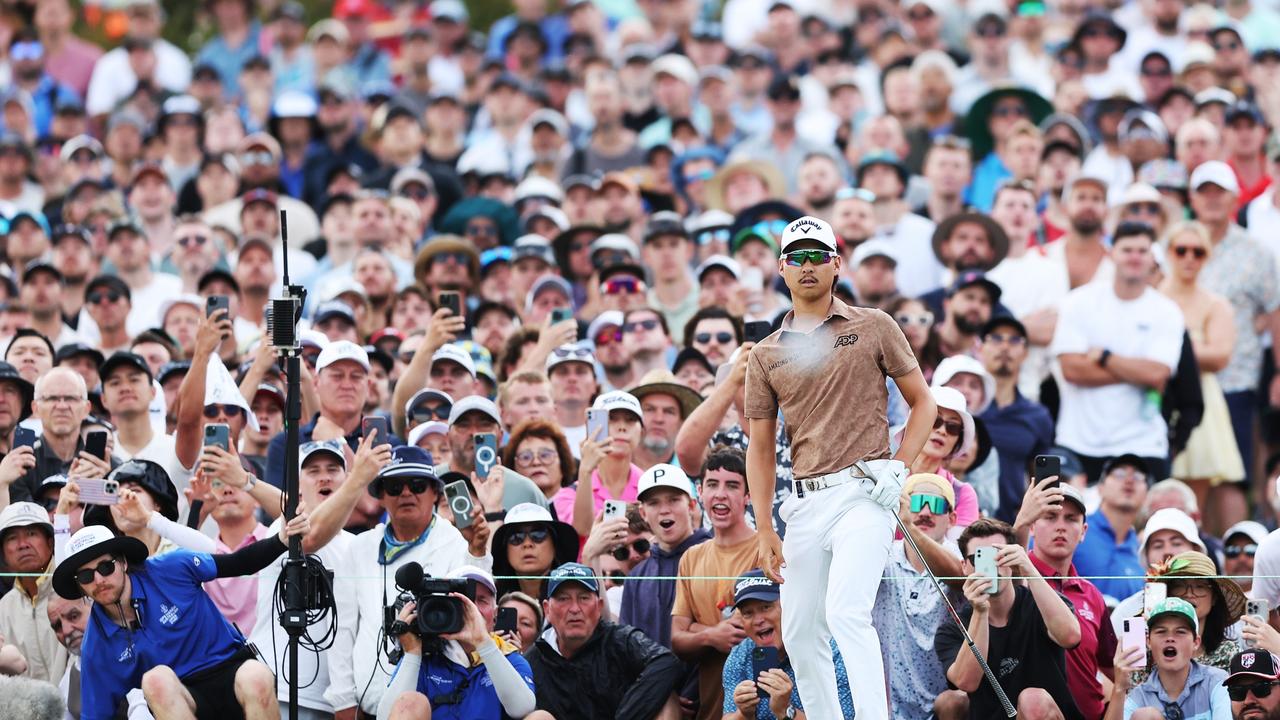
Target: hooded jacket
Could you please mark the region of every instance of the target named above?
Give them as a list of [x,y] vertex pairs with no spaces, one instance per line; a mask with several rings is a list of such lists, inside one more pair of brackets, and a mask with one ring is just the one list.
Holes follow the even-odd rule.
[[[662,580],[625,583],[619,614],[619,622],[640,629],[663,647],[671,648],[672,612],[676,590],[675,580]],[[683,542],[669,552],[662,550],[657,544],[653,545],[650,556],[635,567],[629,574],[629,578],[677,577],[680,560],[687,550],[711,538],[711,534],[707,530],[699,528]]]

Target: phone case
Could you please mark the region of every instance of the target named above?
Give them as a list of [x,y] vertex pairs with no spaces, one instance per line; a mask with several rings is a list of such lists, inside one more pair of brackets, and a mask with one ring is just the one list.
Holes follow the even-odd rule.
[[1167,595],[1167,584],[1156,582],[1151,582],[1144,585],[1143,596],[1144,617],[1152,612],[1159,603],[1166,599]]
[[455,481],[444,488],[454,520],[453,525],[459,529],[470,527],[472,523],[471,514],[473,506],[471,500],[469,488],[464,481]]
[[619,518],[624,518],[626,514],[626,503],[615,500],[606,500],[604,510],[602,521],[608,521]]
[[977,574],[992,578],[993,582],[987,592],[993,595],[999,593],[999,578],[996,566],[995,558],[997,550],[993,547],[988,546],[975,549],[974,567]]
[[515,608],[507,607],[503,608],[499,608],[495,620],[495,632],[501,633],[504,632],[516,633],[518,625],[518,615]]
[[205,426],[204,443],[207,446],[217,446],[229,452],[230,446],[229,427],[224,424],[210,424]]
[[1146,645],[1146,634],[1147,628],[1145,620],[1141,618],[1128,618],[1123,621],[1122,648],[1127,652],[1139,648],[1144,648]]
[[[756,681],[763,672],[779,667],[779,658],[777,648],[771,647],[755,647],[752,652],[752,679]],[[758,696],[763,700],[767,700],[768,694],[763,688],[757,685]]]
[[107,435],[105,431],[93,431],[86,436],[84,446],[84,451],[93,456],[101,459],[105,459],[107,443]]
[[76,480],[80,490],[79,498],[82,503],[92,505],[114,505],[119,503],[118,484],[115,480],[97,479]]
[[587,411],[587,437],[592,440],[598,442],[602,441],[608,434],[607,426],[608,424],[608,417],[605,411],[597,409],[591,409]]
[[491,433],[477,434],[474,439],[474,460],[475,470],[478,476],[486,477],[492,468],[498,461],[496,436]]

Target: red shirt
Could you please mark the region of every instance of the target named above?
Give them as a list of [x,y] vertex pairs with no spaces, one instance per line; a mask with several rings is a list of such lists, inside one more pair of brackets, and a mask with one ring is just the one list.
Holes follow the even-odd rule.
[[[1049,584],[1071,603],[1081,627],[1081,641],[1075,648],[1067,651],[1067,682],[1077,706],[1083,716],[1089,720],[1101,720],[1105,701],[1097,675],[1100,668],[1112,668],[1116,641],[1101,592],[1090,582],[1078,576],[1073,564],[1067,572],[1068,580],[1046,580]],[[1056,571],[1031,551],[1030,559],[1039,572],[1046,577],[1059,575]]]
[[1270,175],[1264,172],[1258,182],[1251,186],[1246,186],[1243,180],[1240,176],[1233,162],[1228,161],[1228,164],[1236,175],[1238,184],[1240,185],[1240,193],[1237,204],[1236,210],[1238,211],[1246,206],[1253,200],[1260,196],[1270,187],[1272,179]]

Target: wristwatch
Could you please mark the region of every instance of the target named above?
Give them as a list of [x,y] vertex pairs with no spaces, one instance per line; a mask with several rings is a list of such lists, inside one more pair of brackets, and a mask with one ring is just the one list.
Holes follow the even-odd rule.
[[793,705],[789,705],[786,711],[784,716],[786,720],[793,720],[796,718],[797,710]]
[[1111,354],[1111,351],[1107,349],[1103,349],[1099,357],[1098,362],[1099,367],[1105,367],[1108,360]]
[[242,489],[243,491],[247,493],[251,491],[258,481],[258,478],[252,473],[246,472],[246,482]]

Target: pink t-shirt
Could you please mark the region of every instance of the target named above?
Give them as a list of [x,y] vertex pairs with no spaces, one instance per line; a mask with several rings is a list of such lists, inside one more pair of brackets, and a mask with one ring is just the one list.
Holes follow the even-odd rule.
[[[204,589],[227,620],[237,626],[242,634],[247,637],[252,631],[255,622],[258,585],[258,577],[252,576],[221,578],[205,583]],[[216,541],[215,553],[231,553],[272,534],[268,527],[259,523],[237,548],[231,548],[224,543],[220,537]]]
[[[639,467],[631,464],[628,481],[620,497],[614,497],[610,495],[600,478],[598,469],[592,472],[591,476],[593,499],[593,513],[599,514],[603,509],[605,501],[611,499],[632,503],[637,502],[638,484],[642,471]],[[558,520],[572,524],[573,520],[573,511],[577,490],[576,484],[558,491],[552,501]]]
[[936,473],[951,483],[956,499],[956,522],[952,530],[958,531],[962,530],[979,518],[980,513],[977,495],[973,487],[967,483],[960,481],[948,470],[941,467]]

